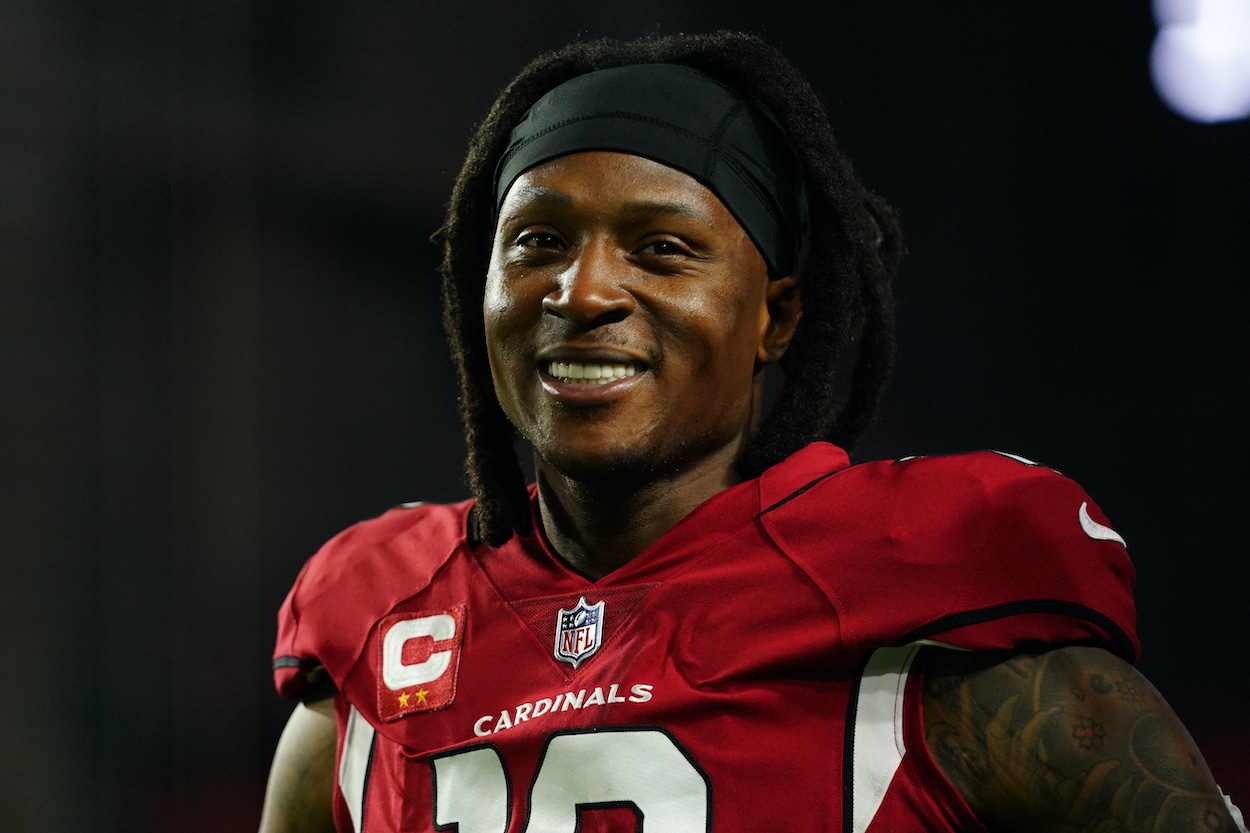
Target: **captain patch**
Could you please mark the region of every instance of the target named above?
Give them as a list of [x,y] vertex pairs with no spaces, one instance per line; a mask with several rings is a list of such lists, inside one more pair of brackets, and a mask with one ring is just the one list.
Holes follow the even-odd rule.
[[383,721],[389,722],[409,714],[440,709],[450,705],[454,696],[467,610],[463,604],[447,610],[392,614],[381,621],[379,630],[378,683],[378,714]]

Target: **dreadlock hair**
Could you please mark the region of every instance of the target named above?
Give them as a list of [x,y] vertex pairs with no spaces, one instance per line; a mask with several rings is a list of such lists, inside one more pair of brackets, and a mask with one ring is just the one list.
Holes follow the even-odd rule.
[[[753,477],[812,441],[827,439],[849,450],[872,420],[892,368],[895,350],[892,281],[904,249],[893,208],[858,182],[849,161],[838,146],[820,99],[796,67],[776,49],[753,35],[724,31],[707,34],[656,36],[625,42],[602,40],[577,42],[535,58],[506,86],[473,136],[449,203],[445,224],[434,237],[443,244],[442,283],[444,322],[460,378],[460,409],[466,432],[468,483],[476,498],[479,529],[484,541],[497,547],[517,532],[529,531],[532,521],[524,476],[513,446],[514,430],[498,403],[489,371],[482,304],[494,229],[493,174],[514,126],[540,97],[566,80],[596,70],[632,64],[665,63],[689,65],[765,105],[775,115],[793,144],[807,176],[812,231],[801,279],[803,319],[781,363],[785,381],[772,408],[737,464],[742,477]],[[846,399],[840,398],[833,380],[840,352],[858,338],[860,343]]]

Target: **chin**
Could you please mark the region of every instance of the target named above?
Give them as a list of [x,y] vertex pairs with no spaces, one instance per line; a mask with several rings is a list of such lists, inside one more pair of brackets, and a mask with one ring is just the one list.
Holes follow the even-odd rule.
[[687,442],[674,447],[657,447],[643,443],[615,447],[597,446],[535,446],[539,464],[560,476],[588,485],[608,487],[624,490],[677,475],[683,471],[697,466],[701,460],[714,456],[721,443],[710,448],[699,442]]
[[597,448],[589,451],[582,449],[573,450],[566,447],[541,449],[536,447],[536,453],[542,465],[562,477],[589,484],[602,485],[614,484],[624,486],[632,482],[649,479],[655,476],[663,466],[658,466],[654,457],[636,449],[611,449]]

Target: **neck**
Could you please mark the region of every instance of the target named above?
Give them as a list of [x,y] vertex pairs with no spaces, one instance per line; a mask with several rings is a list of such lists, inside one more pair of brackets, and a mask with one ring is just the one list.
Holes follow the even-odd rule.
[[540,515],[549,543],[562,559],[580,573],[596,580],[626,564],[703,502],[739,481],[733,466],[733,454],[724,454],[725,459],[710,460],[698,468],[636,484],[605,482],[589,483],[562,476],[539,460],[537,466]]

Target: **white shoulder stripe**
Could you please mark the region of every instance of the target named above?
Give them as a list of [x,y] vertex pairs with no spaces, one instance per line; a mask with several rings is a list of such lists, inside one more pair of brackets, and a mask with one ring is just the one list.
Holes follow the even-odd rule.
[[1041,467],[1041,464],[1017,454],[1012,453],[995,449],[989,449],[991,452],[1016,461],[1028,466],[1037,467]]
[[1228,809],[1241,833],[1247,833],[1247,827],[1243,815],[1238,807],[1232,802],[1231,797],[1221,791],[1221,794]]
[[1116,541],[1127,548],[1126,540],[1110,527],[1096,521],[1088,514],[1088,502],[1082,502],[1078,511],[1079,522],[1086,535],[1092,539],[1098,540]]
[[869,659],[860,682],[855,718],[852,759],[852,833],[864,833],[874,818],[906,753],[903,735],[903,709],[905,689],[910,666],[920,647],[914,644],[896,648],[877,649]]
[[355,833],[362,829],[368,772],[374,746],[375,730],[359,713],[354,707],[350,707],[338,776],[339,787],[349,811]]

